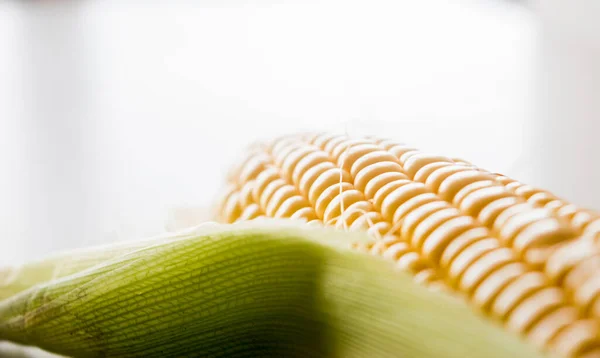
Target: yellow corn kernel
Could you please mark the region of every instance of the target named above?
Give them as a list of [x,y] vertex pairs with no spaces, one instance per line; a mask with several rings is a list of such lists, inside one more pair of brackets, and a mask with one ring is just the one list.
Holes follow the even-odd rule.
[[265,216],[294,218],[346,230],[365,230],[376,240],[369,245],[348,243],[357,250],[393,261],[397,268],[412,273],[418,283],[462,295],[483,313],[505,324],[508,329],[528,337],[533,344],[565,356],[590,356],[599,351],[600,297],[600,246],[596,241],[600,228],[600,214],[580,208],[549,193],[498,174],[485,171],[465,161],[426,153],[389,139],[353,138],[343,135],[320,133],[285,136],[258,146],[228,176],[228,190],[218,208],[218,219],[227,223]]

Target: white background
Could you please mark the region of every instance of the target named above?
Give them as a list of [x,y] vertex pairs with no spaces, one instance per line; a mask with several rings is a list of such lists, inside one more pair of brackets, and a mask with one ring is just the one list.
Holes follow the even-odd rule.
[[277,133],[320,128],[359,133],[380,133],[442,154],[460,156],[487,169],[506,173],[524,181],[543,182],[533,174],[545,170],[527,155],[530,137],[538,131],[533,119],[534,81],[539,41],[536,15],[522,3],[507,1],[383,1],[326,0],[322,1],[216,1],[158,3],[117,1],[0,3],[0,265],[38,256],[61,249],[162,232],[170,208],[209,205],[221,183],[225,168],[248,141]]

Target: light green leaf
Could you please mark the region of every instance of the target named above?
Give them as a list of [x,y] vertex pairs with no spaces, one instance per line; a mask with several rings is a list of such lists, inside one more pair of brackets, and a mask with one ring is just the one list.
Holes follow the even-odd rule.
[[[348,251],[348,242],[368,239],[364,236],[274,221],[230,225],[213,225],[167,237],[125,244],[118,247],[90,249],[27,265],[0,292],[0,339],[35,346],[73,357],[392,357],[542,357],[535,350],[493,323],[482,318],[457,298],[429,291],[413,283],[411,278],[394,271],[391,264],[375,257]],[[61,265],[65,271],[47,274]]]

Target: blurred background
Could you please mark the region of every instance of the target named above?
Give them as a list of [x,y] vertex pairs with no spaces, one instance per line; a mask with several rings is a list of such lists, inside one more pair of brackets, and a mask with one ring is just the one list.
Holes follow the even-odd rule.
[[600,104],[600,29],[594,22],[600,15],[600,3],[588,1],[425,0],[321,0],[208,0],[192,2],[82,1],[0,1],[0,264],[14,263],[63,249],[162,233],[169,213],[175,208],[208,206],[221,185],[226,168],[250,140],[298,130],[321,129],[385,135],[437,153],[462,157],[478,165],[548,189],[583,206],[600,209],[600,170],[597,164]]

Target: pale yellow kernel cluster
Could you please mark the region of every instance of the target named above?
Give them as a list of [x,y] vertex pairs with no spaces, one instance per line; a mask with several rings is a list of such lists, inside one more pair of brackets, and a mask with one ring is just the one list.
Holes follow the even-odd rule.
[[394,262],[399,269],[412,273],[416,281],[434,289],[449,290],[463,296],[487,315],[501,322],[510,330],[523,335],[540,347],[567,357],[600,357],[600,242],[600,214],[580,208],[549,193],[476,167],[466,161],[428,154],[392,140],[372,138],[352,138],[345,135],[319,133],[291,135],[253,146],[246,157],[231,172],[228,178],[228,187],[217,210],[217,219],[227,223],[264,217],[291,218],[351,231],[366,231],[375,239],[372,244],[353,245],[355,249],[384,257]]

